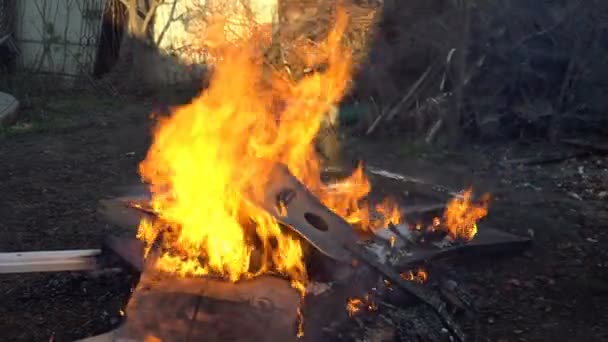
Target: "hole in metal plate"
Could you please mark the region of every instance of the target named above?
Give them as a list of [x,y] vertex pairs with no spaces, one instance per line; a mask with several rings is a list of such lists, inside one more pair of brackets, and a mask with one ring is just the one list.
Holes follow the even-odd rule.
[[321,231],[326,231],[328,230],[328,226],[326,222],[319,216],[315,214],[307,212],[304,215],[304,216],[307,222],[310,224],[315,228]]

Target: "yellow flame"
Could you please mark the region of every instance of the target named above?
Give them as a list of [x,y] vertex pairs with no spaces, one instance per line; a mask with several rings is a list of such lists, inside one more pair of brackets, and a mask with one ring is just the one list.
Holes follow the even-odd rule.
[[486,216],[488,212],[489,200],[489,195],[485,194],[479,203],[474,203],[472,200],[472,189],[467,189],[461,197],[455,197],[449,202],[444,214],[444,222],[449,234],[452,239],[461,239],[467,241],[469,241],[473,239],[477,232],[477,222],[482,218]]
[[[189,103],[173,110],[170,116],[160,118],[154,132],[153,143],[139,169],[142,179],[149,184],[152,195],[151,206],[159,218],[158,222],[141,221],[138,237],[147,242],[146,255],[151,243],[162,234],[162,251],[156,265],[160,270],[185,275],[217,275],[233,281],[251,277],[264,272],[275,272],[288,276],[293,286],[303,294],[307,277],[301,241],[282,229],[277,221],[260,207],[274,165],[282,163],[327,206],[352,223],[359,223],[366,229],[377,224],[372,222],[367,206],[360,201],[371,189],[361,167],[350,177],[332,187],[321,183],[319,160],[314,147],[314,140],[326,115],[334,105],[340,101],[349,84],[351,76],[351,51],[340,42],[348,21],[344,11],[338,9],[334,27],[323,42],[299,50],[307,59],[324,62],[326,68],[294,83],[279,71],[269,70],[264,61],[261,47],[269,42],[268,31],[253,26],[242,38],[226,35],[225,20],[219,18],[209,23],[205,40],[215,62],[209,87]],[[349,189],[345,193],[335,188]]]
[[390,224],[397,224],[401,223],[401,214],[397,202],[388,197],[374,207],[374,213],[370,212],[369,208],[366,203],[360,200],[364,198],[368,195],[371,189],[371,185],[365,175],[363,169],[361,162],[350,177],[342,180],[338,183],[332,184],[327,188],[329,192],[320,193],[320,197],[323,203],[345,219],[348,222],[363,230],[372,231],[386,227]]

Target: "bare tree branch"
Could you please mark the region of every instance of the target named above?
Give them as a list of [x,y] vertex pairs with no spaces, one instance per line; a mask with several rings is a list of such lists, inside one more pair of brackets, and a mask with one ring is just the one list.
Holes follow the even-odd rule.
[[147,32],[147,30],[149,26],[151,21],[155,14],[157,9],[161,5],[166,1],[164,0],[154,0],[152,4],[148,10],[146,14],[141,28],[143,32]]

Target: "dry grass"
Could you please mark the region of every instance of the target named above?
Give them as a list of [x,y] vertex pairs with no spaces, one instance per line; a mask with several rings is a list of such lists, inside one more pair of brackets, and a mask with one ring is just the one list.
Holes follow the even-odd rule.
[[[331,0],[297,1],[280,1],[279,16],[279,28],[273,45],[267,55],[269,63],[279,68],[285,69],[296,79],[302,77],[311,67],[302,59],[303,55],[299,52],[302,46],[313,46],[324,39],[332,28],[335,20],[336,2]],[[363,6],[347,1],[339,6],[346,10],[349,20],[349,24],[343,42],[347,46],[353,51],[353,57],[355,64],[361,64],[366,60],[370,36],[373,32],[374,24],[377,18],[378,6]],[[324,61],[319,61],[320,65]]]

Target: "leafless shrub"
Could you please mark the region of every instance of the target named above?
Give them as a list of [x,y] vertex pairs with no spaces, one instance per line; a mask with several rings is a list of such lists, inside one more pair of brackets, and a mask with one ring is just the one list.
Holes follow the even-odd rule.
[[[427,138],[431,128],[435,128],[439,119],[420,118],[421,122],[411,122],[424,100],[453,93],[442,109],[444,117],[438,134],[456,131],[467,136],[471,133],[492,137],[503,135],[514,137],[525,135],[555,139],[573,129],[602,129],[608,120],[604,110],[608,103],[603,95],[608,89],[608,3],[597,0],[589,1],[463,0],[459,1],[386,1],[371,47],[366,65],[358,75],[355,96],[361,100],[372,98],[382,108],[362,123],[362,130],[368,133],[370,126],[376,124],[375,133],[398,129],[400,135],[410,135],[415,138]],[[418,88],[413,96],[416,100],[400,107],[394,121],[384,119],[378,124],[378,117],[393,109],[408,92],[427,68],[434,63],[438,63],[438,72],[427,80],[428,86]]]

